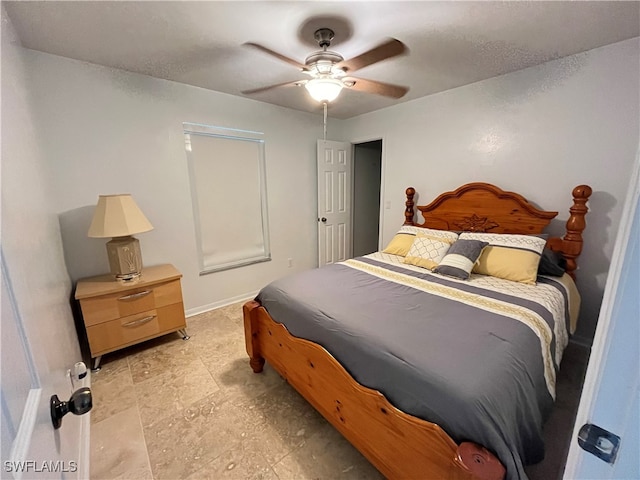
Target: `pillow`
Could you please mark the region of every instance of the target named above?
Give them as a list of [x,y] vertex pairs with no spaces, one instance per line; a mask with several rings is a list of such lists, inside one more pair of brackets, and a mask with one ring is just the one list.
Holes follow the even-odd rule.
[[472,272],[505,279],[522,283],[535,285],[541,256],[547,240],[538,236],[529,235],[474,233],[467,232],[460,235],[460,238],[482,240],[488,242],[489,246],[484,249]]
[[435,237],[450,240],[452,244],[458,237],[458,234],[452,232],[405,225],[402,227],[383,251],[385,253],[403,256],[407,255],[413,243],[418,232]]
[[469,239],[458,239],[450,248],[447,253],[437,267],[433,270],[434,272],[462,279],[468,279],[475,263],[485,247],[490,244],[484,241]]
[[404,260],[404,263],[413,265],[429,269],[435,268],[455,241],[422,233],[418,233],[415,238]]
[[397,255],[402,256],[406,256],[415,238],[415,234],[411,234],[407,232],[399,231],[394,237],[391,241],[383,251],[385,253]]
[[538,275],[545,275],[556,276],[560,277],[564,275],[567,262],[562,253],[554,251],[545,247],[542,254],[538,268]]

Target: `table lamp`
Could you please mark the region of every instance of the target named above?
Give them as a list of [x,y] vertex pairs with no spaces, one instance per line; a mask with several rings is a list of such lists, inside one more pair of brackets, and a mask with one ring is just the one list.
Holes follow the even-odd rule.
[[120,281],[131,281],[138,278],[142,270],[142,259],[139,241],[131,235],[152,230],[153,227],[134,201],[130,194],[120,194],[116,195],[100,195],[88,233],[91,238],[112,238],[106,245],[111,273]]

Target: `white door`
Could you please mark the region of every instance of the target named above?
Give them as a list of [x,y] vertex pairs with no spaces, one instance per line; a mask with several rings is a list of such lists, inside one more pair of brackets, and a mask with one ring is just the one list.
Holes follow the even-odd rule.
[[48,372],[45,352],[32,352],[28,336],[15,297],[3,254],[1,254],[1,343],[0,356],[1,366],[0,409],[1,451],[2,461],[0,479],[38,479],[89,478],[88,446],[88,416],[80,417],[70,414],[65,415],[60,429],[54,430],[50,416],[50,397],[55,394],[63,401],[68,401],[74,389],[84,386],[86,380],[73,384],[62,372]]
[[[621,221],[594,341],[565,471],[564,479],[640,479],[640,417],[640,391],[639,387],[640,373],[640,189],[637,166]],[[584,450],[578,445],[578,433],[584,424],[592,424],[620,437],[619,449],[612,465]],[[614,443],[606,440],[598,446],[606,454]]]
[[319,267],[351,258],[352,243],[351,238],[351,143],[322,140],[318,140],[317,147],[318,182],[318,233]]

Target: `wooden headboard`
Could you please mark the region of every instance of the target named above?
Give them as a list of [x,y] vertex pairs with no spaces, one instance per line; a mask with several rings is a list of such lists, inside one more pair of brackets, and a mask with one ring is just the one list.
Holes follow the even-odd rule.
[[[539,210],[522,196],[513,192],[508,192],[488,183],[475,182],[464,185],[453,191],[443,193],[428,205],[415,207],[420,211],[424,220],[421,224],[415,222],[414,200],[415,188],[409,187],[406,191],[405,225],[410,225],[445,230],[481,232],[525,234],[540,234],[553,218],[557,216],[558,212]],[[581,253],[583,242],[582,233],[586,227],[585,216],[588,210],[586,203],[592,192],[591,186],[581,185],[572,189],[573,205],[569,208],[570,216],[566,223],[566,234],[562,237],[552,237],[548,239],[547,246],[555,251],[561,252],[567,260],[566,272],[575,280],[576,260]]]

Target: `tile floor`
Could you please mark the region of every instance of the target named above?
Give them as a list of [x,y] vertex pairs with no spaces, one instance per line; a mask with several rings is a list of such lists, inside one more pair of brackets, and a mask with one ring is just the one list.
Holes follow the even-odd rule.
[[[91,479],[274,479],[377,479],[382,477],[350,444],[266,364],[263,374],[254,374],[248,365],[242,328],[241,304],[235,304],[187,319],[190,340],[183,341],[178,334],[173,334],[105,356],[99,373],[92,375],[94,406],[91,416]],[[551,448],[546,460],[528,470],[531,480],[558,478],[563,465],[586,362],[583,354],[568,352],[562,366],[569,366],[559,378],[557,408],[544,431]]]

